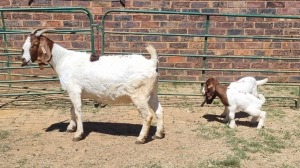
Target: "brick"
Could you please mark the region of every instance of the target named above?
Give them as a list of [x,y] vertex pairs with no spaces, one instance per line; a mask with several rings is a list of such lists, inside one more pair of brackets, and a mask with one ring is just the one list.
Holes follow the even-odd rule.
[[266,7],[269,8],[284,8],[285,6],[285,2],[267,2],[267,3]]
[[175,2],[173,1],[171,5],[171,8],[189,8],[190,6],[190,2],[189,1],[183,2]]
[[276,22],[278,23],[274,23],[274,28],[290,28],[294,25],[293,24],[292,22]]
[[105,27],[108,28],[121,28],[121,22],[107,21],[109,22],[105,22]]
[[255,23],[255,28],[262,28],[269,29],[273,28],[273,23]]
[[1,0],[0,2],[0,6],[3,6],[1,7],[6,6],[10,6],[10,0]]
[[173,22],[160,22],[160,27],[163,28],[174,28],[178,27],[178,23],[176,22],[177,23]]
[[231,22],[217,22],[216,25],[217,27],[222,28],[234,28],[234,26],[235,24]]
[[193,22],[183,22],[179,23],[179,26],[177,27],[182,28],[188,29],[193,28],[197,28],[197,23]]
[[264,34],[264,30],[258,29],[248,29],[250,30],[245,30],[245,35],[260,35]]
[[69,14],[53,14],[53,19],[58,20],[72,20],[73,18],[73,16]]
[[279,35],[283,35],[283,30],[281,29],[272,29],[270,30],[265,30],[265,35],[274,35],[278,36]]
[[175,67],[178,68],[192,68],[192,63],[175,63]]
[[289,51],[291,50],[273,50],[273,55],[278,56],[289,56],[291,52]]
[[132,7],[150,7],[151,6],[151,2],[147,1],[149,2],[145,1],[133,1],[132,3]]
[[123,37],[119,35],[111,35],[109,36],[105,36],[105,41],[109,41],[114,42],[123,41]]
[[139,22],[122,22],[122,27],[125,28],[137,28],[141,27],[141,23]]
[[78,34],[65,34],[67,35],[63,35],[63,39],[60,41],[64,41],[62,40],[67,41],[83,41],[83,36]]
[[248,9],[241,9],[240,12],[242,14],[258,14],[258,10],[256,9],[252,9],[246,8]]
[[249,8],[265,8],[265,2],[246,2],[246,7]]
[[71,42],[71,44],[73,48],[84,49],[89,49],[90,48],[90,44],[86,42],[82,42],[75,41]]
[[249,23],[245,22],[243,23],[236,23],[236,28],[253,28],[254,27],[254,23]]
[[73,21],[63,21],[63,26],[66,27],[81,27],[82,26],[82,22],[81,21],[77,21],[71,20]]
[[237,43],[233,42],[235,43],[225,43],[225,48],[228,49],[241,49],[245,47],[245,44],[243,43]]
[[131,15],[114,15],[114,21],[132,21],[133,20],[133,16]]
[[187,30],[185,29],[171,29],[170,28],[169,33],[176,34],[186,34],[187,32]]
[[156,21],[166,21],[167,19],[167,15],[153,15],[153,20]]
[[169,21],[187,21],[187,16],[177,15],[170,15],[169,17]]
[[148,41],[156,42],[160,41],[160,36],[144,36],[143,38],[143,42],[144,41],[150,42]]
[[41,21],[23,21],[23,26],[28,27],[41,27],[42,26]]
[[56,21],[52,20],[50,21],[46,21],[45,26],[46,27],[53,27],[57,28],[58,27],[62,27],[63,26],[61,21]]
[[213,2],[213,7],[216,8],[226,8],[228,5],[228,3],[226,2]]
[[152,7],[161,8],[170,8],[171,6],[171,2],[167,1],[152,1]]
[[158,22],[140,22],[142,23],[141,26],[141,27],[154,28],[159,28],[159,24],[161,23]]
[[170,43],[169,46],[170,44],[170,48],[183,49],[188,47],[188,44],[186,43]]
[[219,13],[219,9],[201,9],[201,12],[204,13]]
[[246,3],[242,1],[234,1],[232,2],[228,2],[228,8],[242,8],[246,7]]
[[33,20],[49,20],[53,19],[52,15],[50,14],[44,13],[46,14],[34,14],[33,16]]
[[32,15],[31,14],[23,13],[14,13],[12,16],[12,18],[17,20],[22,19],[28,19],[26,20],[32,19]]
[[255,42],[257,43],[245,43],[244,48],[247,49],[262,49],[263,47],[263,43]]
[[151,20],[151,16],[149,15],[133,15],[133,21],[150,21]]
[[22,23],[21,21],[11,21],[7,20],[9,21],[5,21],[5,26],[10,27],[19,27],[23,24]]
[[251,68],[267,69],[269,68],[269,64],[266,62],[256,62],[251,64]]
[[214,68],[219,69],[226,69],[224,68],[228,69],[231,68],[231,63],[226,62],[222,62],[220,63],[215,63],[213,64]]
[[294,69],[298,69],[299,71],[300,67],[300,62],[296,62],[298,63],[290,63],[290,68]]
[[191,8],[203,8],[208,7],[208,2],[191,2],[190,5],[191,3]]
[[300,8],[300,5],[298,1],[287,1],[286,3],[285,1],[285,6],[287,9],[292,8]]
[[230,35],[243,35],[244,34],[244,30],[238,29],[229,29],[228,31],[227,29],[227,34]]
[[132,42],[134,42],[141,41],[142,37],[140,36],[126,36],[125,41]]
[[265,52],[266,54],[265,50],[254,50],[254,55],[257,56],[265,56]]
[[276,9],[258,9],[258,14],[272,14],[272,15],[276,14]]
[[168,62],[169,63],[173,63],[186,62],[186,57],[174,56],[173,57],[169,57],[167,58]]
[[91,2],[93,1],[85,1],[79,0],[81,1],[70,1],[72,2],[72,6],[77,6],[90,7],[91,6]]
[[250,67],[250,63],[240,62],[236,63],[238,62],[233,62],[232,64],[232,68],[235,69],[249,69]]

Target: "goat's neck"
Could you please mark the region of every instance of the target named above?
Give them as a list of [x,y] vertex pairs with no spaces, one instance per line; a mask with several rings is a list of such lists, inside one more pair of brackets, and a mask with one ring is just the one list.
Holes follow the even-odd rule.
[[50,63],[54,69],[55,70],[57,71],[61,65],[61,63],[62,63],[64,59],[67,59],[63,56],[70,54],[68,53],[73,52],[73,51],[67,49],[55,43],[54,44],[52,50],[52,60],[51,58]]
[[223,105],[228,106],[229,106],[228,100],[226,92],[227,92],[227,87],[223,86],[219,84],[219,85],[216,86],[216,94],[219,98],[223,104]]

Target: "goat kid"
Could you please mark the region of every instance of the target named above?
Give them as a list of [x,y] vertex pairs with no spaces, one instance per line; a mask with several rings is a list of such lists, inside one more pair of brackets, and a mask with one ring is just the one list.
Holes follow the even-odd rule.
[[243,111],[247,113],[252,116],[253,116],[252,121],[253,122],[257,121],[258,119],[258,124],[257,128],[259,129],[263,128],[266,115],[265,111],[260,110],[262,106],[265,102],[265,98],[262,94],[258,94],[257,97],[247,92],[241,91],[235,87],[230,87],[226,88],[225,86],[220,85],[218,81],[214,78],[209,78],[206,82],[205,96],[208,104],[212,103],[215,97],[219,97],[222,103],[224,104],[225,108],[225,113],[228,114],[224,120],[224,121],[228,121],[229,118],[229,126],[230,128],[234,128],[236,127],[235,118],[235,113],[239,110]]
[[73,141],[77,141],[83,139],[84,134],[82,120],[81,98],[86,98],[93,99],[99,102],[112,104],[115,103],[133,103],[143,118],[143,125],[136,142],[138,144],[145,143],[149,130],[153,116],[150,110],[150,108],[154,111],[157,118],[157,129],[155,135],[151,138],[160,139],[164,137],[163,114],[163,109],[158,100],[157,91],[158,77],[157,66],[158,60],[155,48],[151,45],[146,48],[151,55],[151,59],[147,59],[141,55],[120,55],[102,56],[96,61],[90,61],[90,54],[68,50],[55,43],[42,34],[48,31],[47,29],[37,29],[28,36],[23,46],[22,63],[22,67],[36,61],[42,71],[45,65],[50,64],[58,75],[63,89],[66,90],[72,103],[70,111],[71,115],[71,121],[67,128],[67,132],[75,132]]
[[[238,80],[239,81],[231,82],[230,84],[227,88],[233,89],[237,90],[241,92],[249,93],[255,96],[256,97],[258,97],[258,86],[262,85],[268,82],[268,78],[266,78],[261,80],[257,80],[253,77],[244,77]],[[228,110],[225,105],[225,108],[222,114],[220,115],[226,117],[225,120],[226,122],[228,119]],[[206,101],[208,105],[212,103],[212,100],[209,100],[205,99],[202,106],[203,106]],[[204,96],[207,89],[207,84],[202,90],[202,93]]]

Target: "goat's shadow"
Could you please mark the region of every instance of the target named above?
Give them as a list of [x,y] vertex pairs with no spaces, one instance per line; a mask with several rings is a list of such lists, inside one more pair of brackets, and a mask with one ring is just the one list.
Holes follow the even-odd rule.
[[[201,117],[205,118],[208,122],[212,122],[216,121],[222,123],[224,123],[224,116],[212,114],[206,114]],[[253,123],[249,121],[243,121],[237,120],[236,123],[237,125],[241,125],[251,127],[255,127],[257,126],[257,122]],[[235,114],[235,118],[237,119],[241,118],[245,118],[249,117],[249,114],[248,114],[244,112],[239,112]]]
[[[138,136],[141,130],[142,126],[143,125],[137,124],[120,123],[100,122],[83,122],[84,132],[83,139],[84,139],[92,132],[107,134],[117,136]],[[60,132],[66,132],[68,124],[70,124],[66,121],[62,121],[62,122],[52,124],[47,128],[45,130],[46,132],[50,132],[56,130]],[[154,126],[150,126],[148,139],[147,137],[146,142],[149,142],[153,140],[150,137],[150,135],[154,135],[155,133],[156,128]]]

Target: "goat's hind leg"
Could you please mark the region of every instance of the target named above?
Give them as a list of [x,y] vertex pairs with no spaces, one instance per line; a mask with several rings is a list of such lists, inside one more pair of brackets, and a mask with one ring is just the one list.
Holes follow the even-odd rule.
[[264,123],[266,115],[266,112],[256,108],[249,108],[246,110],[244,111],[246,112],[250,115],[253,116],[252,120],[256,119],[257,120],[258,118],[258,124],[257,129],[260,129],[264,127]]
[[144,144],[146,139],[147,138],[151,123],[153,116],[151,112],[150,111],[149,107],[147,98],[141,97],[135,97],[131,99],[138,110],[142,117],[143,121],[143,125],[139,135],[137,139],[136,144]]
[[157,120],[157,127],[156,132],[154,136],[152,136],[152,139],[160,139],[164,138],[165,134],[164,133],[164,120],[163,109],[159,101],[158,102],[158,97],[156,93],[154,94],[152,94],[150,99],[149,101],[149,105],[151,108],[155,113]]

